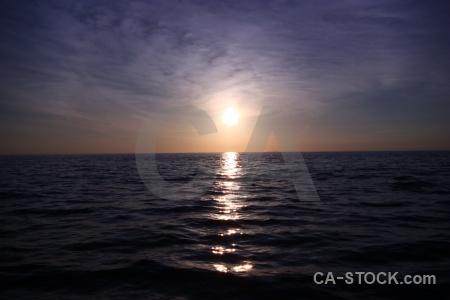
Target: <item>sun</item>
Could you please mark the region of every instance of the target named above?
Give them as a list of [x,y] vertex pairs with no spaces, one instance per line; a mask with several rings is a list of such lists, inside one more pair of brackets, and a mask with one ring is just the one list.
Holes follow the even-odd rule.
[[231,126],[236,124],[238,122],[239,118],[239,113],[235,110],[232,108],[228,108],[222,115],[222,120],[227,126]]

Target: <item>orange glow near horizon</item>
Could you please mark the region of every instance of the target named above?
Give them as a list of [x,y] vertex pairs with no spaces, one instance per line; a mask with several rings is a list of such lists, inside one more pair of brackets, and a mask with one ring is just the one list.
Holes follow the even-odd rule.
[[[20,135],[11,137],[10,140],[5,139],[0,150],[0,155],[55,154],[98,154],[135,153],[136,138],[142,120],[129,124],[122,122],[110,123],[120,127],[120,131],[115,127],[109,130],[92,128],[99,131],[93,136],[84,135],[71,128],[64,133],[55,134],[55,128],[38,129],[27,135],[25,140]],[[312,126],[308,127],[303,124],[293,124],[297,134],[298,151],[307,152],[364,151],[405,151],[450,150],[449,140],[443,134],[436,132],[434,136],[429,136],[416,131],[398,133],[394,132],[349,132],[339,131],[331,126],[326,127]],[[225,112],[222,108],[208,111],[216,124],[218,132],[200,136],[192,124],[180,122],[169,123],[158,133],[156,149],[156,153],[207,153],[244,152],[255,125],[257,115],[252,111],[239,107],[239,120],[234,126],[228,126],[221,121],[221,113]],[[272,134],[265,147],[265,152],[278,151],[278,145],[276,137]],[[302,118],[294,116],[295,121]]]

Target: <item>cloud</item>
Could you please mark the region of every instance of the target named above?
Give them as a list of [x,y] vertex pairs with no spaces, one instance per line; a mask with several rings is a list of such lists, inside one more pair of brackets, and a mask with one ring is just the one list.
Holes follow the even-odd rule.
[[[189,103],[213,110],[231,98],[237,104],[258,110],[262,105],[277,103],[285,106],[293,114],[299,115],[299,126],[327,121],[337,127],[343,118],[351,118],[354,124],[364,124],[370,118],[376,124],[384,114],[392,127],[410,127],[418,122],[423,125],[436,119],[434,129],[449,125],[441,111],[449,107],[449,61],[446,57],[450,49],[450,27],[444,1],[428,5],[420,2],[384,1],[365,3],[358,1],[323,2],[319,1],[229,1],[221,3],[208,1],[90,1],[20,2],[6,2],[1,13],[0,59],[2,66],[0,73],[1,112],[10,129],[14,121],[32,114],[38,119],[52,115],[73,124],[75,119],[88,128],[96,128],[87,120],[124,127],[131,126],[129,132],[147,112],[168,104]],[[420,118],[425,106],[428,118]],[[99,126],[100,133],[109,129]]]

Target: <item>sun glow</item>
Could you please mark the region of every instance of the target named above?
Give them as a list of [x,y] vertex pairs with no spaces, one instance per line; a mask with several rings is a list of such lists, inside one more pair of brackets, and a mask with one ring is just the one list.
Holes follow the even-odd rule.
[[236,124],[238,122],[239,118],[239,113],[235,110],[232,108],[228,108],[222,115],[222,120],[227,126],[231,126]]

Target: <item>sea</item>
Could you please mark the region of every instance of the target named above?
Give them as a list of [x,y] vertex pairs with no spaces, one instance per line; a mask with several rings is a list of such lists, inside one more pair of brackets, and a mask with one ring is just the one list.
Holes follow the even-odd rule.
[[[235,153],[157,154],[153,156],[159,178],[146,177],[139,170],[138,154],[77,155],[0,155],[0,299],[450,299],[450,152],[442,151],[419,152],[322,152],[295,153],[297,159],[289,159],[289,153]],[[302,180],[296,182],[296,168],[305,169],[317,196],[312,202],[302,197]],[[422,284],[408,284],[403,280],[407,274]],[[168,186],[173,193],[161,194],[157,186]],[[422,275],[432,275],[436,280],[427,283]],[[182,187],[188,187],[184,194],[176,192]],[[199,179],[201,171],[209,176]]]

